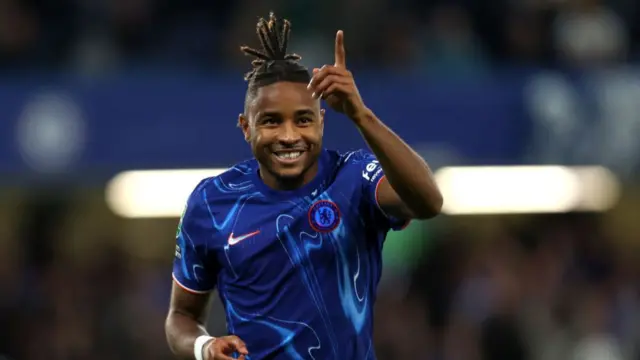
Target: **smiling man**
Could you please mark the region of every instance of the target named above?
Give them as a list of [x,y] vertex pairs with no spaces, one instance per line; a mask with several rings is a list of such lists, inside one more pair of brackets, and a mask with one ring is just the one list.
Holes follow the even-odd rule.
[[[389,229],[400,229],[413,218],[427,219],[438,214],[442,205],[442,198],[426,163],[366,107],[346,66],[342,31],[336,35],[334,64],[309,71],[299,63],[300,56],[286,53],[291,25],[272,16],[268,20],[260,19],[257,29],[262,49],[242,48],[244,52],[255,57],[252,71],[245,76],[248,84],[244,113],[239,117],[239,125],[256,158],[239,164],[219,176],[203,180],[192,193],[178,229],[176,257],[173,272],[174,283],[166,328],[169,345],[178,358],[190,359],[375,359],[372,343],[373,307],[382,268],[381,255],[384,240]],[[324,112],[319,105],[322,98],[333,109],[344,114],[361,133],[371,149],[344,153],[323,149]],[[214,287],[225,306],[228,335],[214,338],[207,333],[203,324]]]

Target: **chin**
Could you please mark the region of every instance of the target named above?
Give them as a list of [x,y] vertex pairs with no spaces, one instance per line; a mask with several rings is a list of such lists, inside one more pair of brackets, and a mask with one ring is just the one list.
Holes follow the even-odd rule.
[[273,169],[273,174],[278,178],[282,180],[289,181],[295,180],[301,178],[304,174],[304,168],[302,167],[298,167],[294,168],[285,168],[287,169],[277,168]]

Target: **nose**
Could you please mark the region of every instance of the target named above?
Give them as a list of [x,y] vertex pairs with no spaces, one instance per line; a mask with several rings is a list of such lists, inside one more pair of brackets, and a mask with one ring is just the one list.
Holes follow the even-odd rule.
[[297,127],[293,121],[285,121],[282,125],[281,131],[279,133],[279,141],[289,144],[293,144],[299,141],[301,137]]

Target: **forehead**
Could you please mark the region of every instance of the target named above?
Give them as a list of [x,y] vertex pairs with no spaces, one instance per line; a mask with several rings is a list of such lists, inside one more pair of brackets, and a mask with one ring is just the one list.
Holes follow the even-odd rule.
[[307,89],[307,84],[303,83],[283,82],[278,82],[257,89],[256,95],[252,103],[251,109],[253,113],[264,112],[293,113],[301,109],[311,109],[315,110],[319,109],[319,102],[311,96],[312,92]]

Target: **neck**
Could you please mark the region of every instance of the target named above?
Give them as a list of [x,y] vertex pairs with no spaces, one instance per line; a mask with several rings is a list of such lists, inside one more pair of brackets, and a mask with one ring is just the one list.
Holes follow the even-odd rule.
[[281,177],[269,172],[261,163],[259,166],[259,175],[263,182],[269,187],[275,190],[284,191],[288,191],[295,190],[307,184],[313,180],[318,171],[318,162],[316,162],[296,177]]

